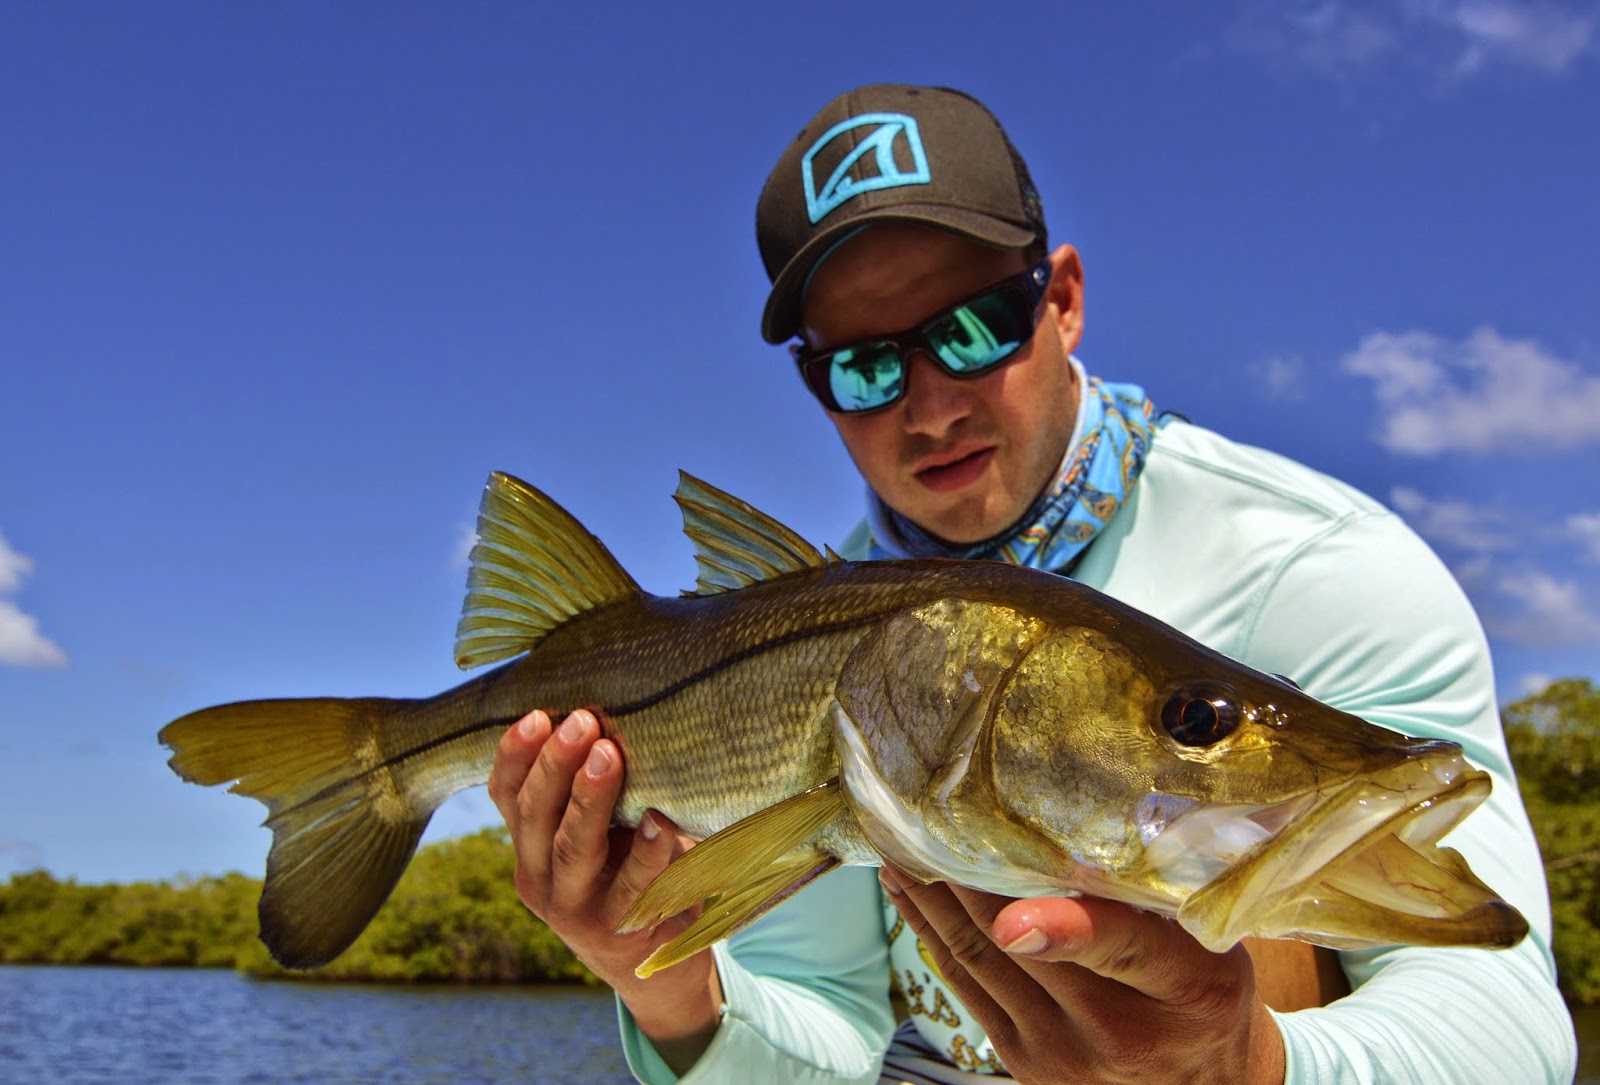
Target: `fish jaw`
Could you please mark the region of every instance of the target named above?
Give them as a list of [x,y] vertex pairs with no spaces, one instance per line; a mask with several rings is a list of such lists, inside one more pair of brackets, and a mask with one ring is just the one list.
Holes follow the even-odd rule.
[[[1489,795],[1489,775],[1468,765],[1455,744],[1438,741],[1425,752],[1373,776],[1349,780],[1326,794],[1314,793],[1237,815],[1255,824],[1283,819],[1283,828],[1264,837],[1186,899],[1176,914],[1180,924],[1211,950],[1222,952],[1244,937],[1291,938],[1346,950],[1392,944],[1508,947],[1527,933],[1527,921],[1473,874],[1459,854],[1437,842]],[[1209,835],[1186,822],[1194,813],[1176,817],[1146,850],[1146,860],[1156,867],[1182,852],[1176,844],[1204,847]],[[1238,838],[1238,821],[1212,813],[1214,820]],[[1212,853],[1224,850],[1214,842],[1230,834],[1210,833]]]

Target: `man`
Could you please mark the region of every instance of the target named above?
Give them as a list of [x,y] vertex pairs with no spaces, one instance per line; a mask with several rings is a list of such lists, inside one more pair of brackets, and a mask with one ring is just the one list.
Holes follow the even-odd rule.
[[[824,878],[726,944],[641,981],[632,968],[688,920],[622,938],[610,932],[639,891],[687,843],[654,816],[630,836],[607,831],[624,770],[619,752],[584,711],[559,726],[535,712],[504,736],[490,789],[514,837],[521,897],[619,994],[629,1063],[644,1081],[877,1081],[945,1081],[982,1080],[996,1071],[1024,1081],[1570,1081],[1575,1059],[1571,1025],[1554,985],[1542,867],[1504,755],[1486,646],[1466,600],[1428,549],[1385,509],[1330,478],[1154,411],[1140,388],[1091,380],[1073,356],[1083,332],[1083,269],[1071,245],[1048,250],[1042,210],[1025,166],[995,119],[971,97],[938,88],[870,86],[831,101],[784,153],[759,200],[758,235],[773,287],[762,323],[768,341],[801,340],[795,358],[870,488],[867,519],[846,544],[846,557],[954,555],[1016,561],[1063,573],[1118,597],[1261,670],[1289,675],[1326,702],[1401,731],[1452,738],[1496,777],[1493,797],[1450,838],[1483,878],[1527,914],[1535,932],[1511,951],[1388,949],[1340,954],[1341,972],[1317,974],[1309,951],[1210,954],[1171,920],[1108,901],[1056,898],[1015,901],[944,884],[918,885],[891,869],[845,868]],[[913,1015],[891,1043],[890,975]],[[1347,980],[1354,992],[1325,1008],[1315,1008]]]

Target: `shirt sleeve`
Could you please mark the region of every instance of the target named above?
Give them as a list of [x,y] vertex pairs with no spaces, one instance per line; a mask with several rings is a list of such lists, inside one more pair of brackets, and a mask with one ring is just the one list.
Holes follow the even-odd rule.
[[713,950],[725,1001],[723,1018],[709,1048],[689,1071],[679,1079],[640,1032],[626,1007],[618,1003],[623,1049],[635,1077],[648,1085],[738,1083],[829,1085],[875,1082],[895,1026],[889,1001],[887,944],[881,921],[879,884],[873,868],[843,867],[823,877]]
[[1289,675],[1320,700],[1380,725],[1412,735],[1450,739],[1493,778],[1492,794],[1443,841],[1461,852],[1479,876],[1527,917],[1532,933],[1509,951],[1394,947],[1340,954],[1354,994],[1325,1008],[1276,1015],[1288,1057],[1287,1083],[1441,1082],[1507,1085],[1572,1082],[1577,1060],[1572,1021],[1555,983],[1548,896],[1541,858],[1518,791],[1501,727],[1488,648],[1472,608],[1442,563],[1401,522],[1387,515],[1353,516],[1338,523],[1285,560],[1259,599],[1248,645],[1254,666]]

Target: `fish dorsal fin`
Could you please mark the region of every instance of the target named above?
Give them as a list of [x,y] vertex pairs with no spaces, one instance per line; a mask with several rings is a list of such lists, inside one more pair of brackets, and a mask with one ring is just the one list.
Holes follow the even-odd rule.
[[685,533],[695,545],[698,574],[696,595],[709,595],[735,590],[789,573],[826,564],[826,560],[813,546],[790,529],[741,500],[683,471],[674,496],[683,513]]
[[477,542],[471,552],[467,594],[458,625],[455,652],[457,666],[467,669],[522,654],[554,627],[586,611],[639,594],[639,586],[595,537],[548,496],[511,475],[494,471],[485,487],[477,523]]

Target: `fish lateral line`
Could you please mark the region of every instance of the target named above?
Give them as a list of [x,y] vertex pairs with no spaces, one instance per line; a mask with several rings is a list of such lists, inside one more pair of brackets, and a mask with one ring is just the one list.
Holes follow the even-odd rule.
[[811,639],[827,637],[859,627],[868,627],[882,620],[885,614],[871,614],[796,631],[748,646],[719,659],[688,676],[636,700],[603,708],[606,714],[615,718],[637,713],[646,710],[703,682],[721,672],[770,652]]
[[327,799],[337,792],[380,772],[392,769],[410,760],[487,730],[508,728],[521,717],[516,716],[482,720],[426,741],[358,771],[283,809],[274,811],[270,820],[274,821],[310,805]]

